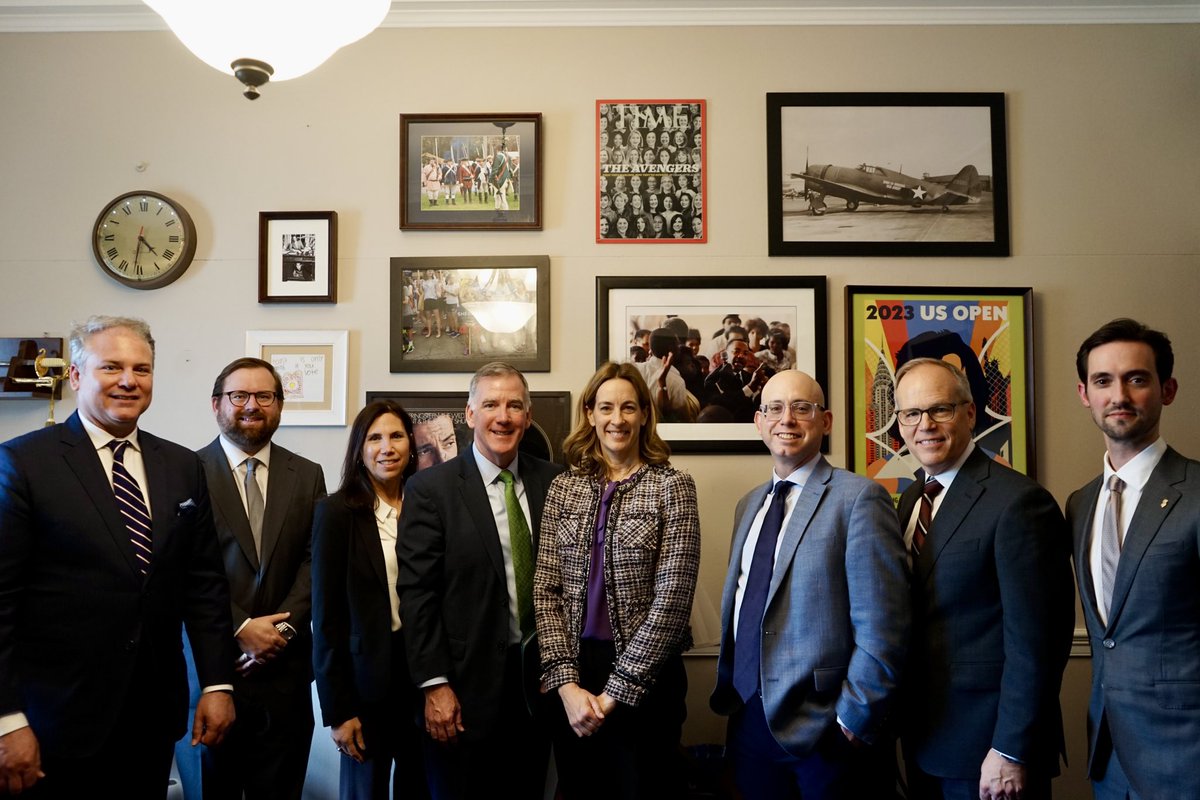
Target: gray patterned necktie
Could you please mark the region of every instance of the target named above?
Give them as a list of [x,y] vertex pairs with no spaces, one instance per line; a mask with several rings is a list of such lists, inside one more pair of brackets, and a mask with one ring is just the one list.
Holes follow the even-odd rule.
[[1117,567],[1121,550],[1120,527],[1122,492],[1127,484],[1115,474],[1110,477],[1108,484],[1109,495],[1105,507],[1102,521],[1101,540],[1101,581],[1103,609],[1107,620],[1110,610]]
[[261,538],[265,504],[256,476],[256,469],[261,462],[256,457],[250,457],[245,460],[246,470],[244,485],[247,503],[247,514],[257,554],[261,557]]

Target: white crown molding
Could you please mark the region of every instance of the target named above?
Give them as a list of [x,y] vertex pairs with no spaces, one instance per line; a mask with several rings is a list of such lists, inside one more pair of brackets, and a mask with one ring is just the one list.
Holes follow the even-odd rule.
[[[750,0],[745,5],[730,0],[447,0],[394,0],[382,27],[412,28],[465,27],[621,27],[867,25],[1010,25],[1153,24],[1200,23],[1200,0],[1148,4],[1142,0],[1062,0],[1048,4],[1032,1],[1003,3],[999,0],[908,0],[870,0],[821,5],[813,0]],[[0,33],[165,30],[163,20],[139,0],[0,0]]]

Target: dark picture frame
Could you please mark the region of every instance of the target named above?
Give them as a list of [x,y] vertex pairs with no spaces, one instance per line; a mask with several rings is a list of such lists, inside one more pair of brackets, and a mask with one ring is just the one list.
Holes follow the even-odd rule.
[[[540,113],[466,113],[458,114],[400,114],[399,167],[400,230],[542,230],[542,142]],[[445,167],[449,162],[467,170],[456,169],[453,179],[446,176]],[[438,173],[425,172],[432,161]],[[471,190],[461,193],[469,179]]]
[[1004,93],[993,92],[905,93],[767,93],[768,249],[771,256],[976,256],[1005,257],[1010,255],[1009,200]]
[[258,303],[337,303],[337,213],[333,211],[275,211],[259,213],[259,256]]
[[959,287],[939,289],[917,286],[882,286],[852,285],[845,287],[848,391],[847,468],[875,480],[898,497],[910,482],[919,465],[908,456],[894,416],[894,374],[905,361],[918,357],[946,358],[962,368],[970,380],[976,408],[975,444],[1024,474],[1037,477],[1034,440],[1033,293],[1030,287]]
[[390,372],[472,372],[490,361],[503,360],[525,372],[546,372],[550,370],[550,272],[548,255],[547,256],[393,257],[390,264]]
[[[737,313],[746,324],[755,319],[765,322],[782,322],[789,327],[789,340],[784,349],[792,363],[778,362],[782,368],[793,366],[812,375],[827,391],[826,403],[831,405],[828,383],[828,338],[825,276],[654,277],[597,276],[597,364],[610,360],[621,362],[631,360],[631,333],[667,324],[670,318],[679,317],[700,333],[700,354],[719,346],[725,332],[713,329],[726,327],[726,319]],[[764,445],[751,420],[732,421],[661,422],[657,430],[676,453],[762,453]],[[718,415],[706,414],[706,403],[698,402],[698,420]]]
[[[465,453],[473,435],[465,420],[468,393],[464,391],[437,392],[367,391],[366,402],[382,399],[398,401],[414,419],[415,456],[421,468],[433,465],[456,455]],[[566,391],[530,391],[530,399],[533,413],[532,424],[520,443],[519,452],[531,454],[559,464],[563,464],[562,443],[571,431],[571,393]],[[447,432],[435,419],[448,417],[453,427],[455,446],[452,453],[445,439]]]
[[[707,129],[706,102],[702,99],[678,99],[620,100],[596,100],[596,198],[595,241],[600,244],[706,244],[708,237],[705,143]],[[678,239],[673,232],[678,223]]]

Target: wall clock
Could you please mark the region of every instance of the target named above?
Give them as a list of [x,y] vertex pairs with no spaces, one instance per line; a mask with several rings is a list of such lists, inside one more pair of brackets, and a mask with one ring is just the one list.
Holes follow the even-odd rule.
[[96,220],[93,236],[93,250],[96,259],[108,276],[127,286],[139,289],[157,289],[172,283],[184,273],[193,260],[196,246],[196,229],[191,217],[183,207],[171,199],[152,191],[136,191],[123,194],[108,203]]

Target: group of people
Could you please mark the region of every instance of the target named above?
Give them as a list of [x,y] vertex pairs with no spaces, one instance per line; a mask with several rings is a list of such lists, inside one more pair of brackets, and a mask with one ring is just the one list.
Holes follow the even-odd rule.
[[637,323],[662,324],[652,330],[635,325],[630,344],[630,358],[653,390],[655,403],[663,420],[669,422],[751,422],[758,408],[762,387],[775,372],[796,367],[796,352],[791,346],[790,324],[780,321],[766,322],[758,317],[749,317],[743,327],[740,314],[730,313],[723,318],[721,329],[706,337],[678,316],[637,320]]
[[491,204],[496,210],[509,210],[509,196],[519,196],[519,158],[504,149],[504,141],[491,157],[479,156],[472,158],[466,156],[456,157],[425,154],[420,176],[421,186],[426,208],[479,205]]
[[598,235],[600,239],[704,239],[703,196],[703,115],[698,104],[651,105],[643,104],[602,104],[599,135],[599,200]]
[[[483,366],[471,379],[465,411],[471,445],[419,472],[414,420],[394,401],[370,401],[351,424],[339,488],[327,498],[321,467],[271,442],[284,402],[280,379],[266,360],[238,358],[217,375],[210,398],[219,436],[195,454],[138,427],[153,393],[154,339],[141,320],[96,316],[72,329],[70,378],[79,406],[66,422],[0,444],[0,791],[53,798],[89,796],[105,785],[129,798],[165,797],[172,749],[189,713],[182,626],[194,664],[196,689],[191,731],[177,750],[206,745],[201,771],[206,797],[300,797],[314,721],[307,686],[315,675],[322,717],[341,756],[341,797],[541,798],[552,744],[563,798],[677,798],[687,793],[680,744],[688,684],[681,656],[691,645],[688,622],[699,565],[700,529],[695,481],[671,466],[650,387],[635,363],[604,363],[581,391],[562,467],[519,451],[534,414],[524,375],[501,361]],[[1048,798],[1065,746],[1058,696],[1074,625],[1072,553],[1094,658],[1087,769],[1102,800],[1199,796],[1194,678],[1200,663],[1200,474],[1159,437],[1160,413],[1177,395],[1170,342],[1163,334],[1124,318],[1101,327],[1078,349],[1078,393],[1105,438],[1104,474],[1070,497],[1065,518],[1050,494],[973,443],[974,405],[965,375],[947,360],[914,358],[896,376],[896,420],[921,476],[895,506],[878,483],[830,465],[819,450],[834,421],[821,386],[804,372],[783,368],[763,382],[752,419],[771,457],[771,478],[737,503],[721,608],[721,643],[711,708],[728,717],[727,757],[741,797],[851,800],[894,797],[896,737],[902,745],[909,798]]]

